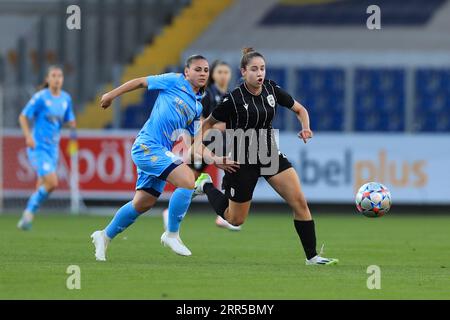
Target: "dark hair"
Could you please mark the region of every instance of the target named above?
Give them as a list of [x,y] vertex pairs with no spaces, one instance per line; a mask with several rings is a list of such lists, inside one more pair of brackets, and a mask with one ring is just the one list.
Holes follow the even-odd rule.
[[188,68],[189,68],[192,62],[198,60],[206,60],[207,62],[207,59],[203,56],[199,54],[194,54],[196,55],[192,55],[188,57],[185,63],[185,67]]
[[214,84],[213,74],[215,69],[219,66],[226,66],[230,68],[231,69],[230,65],[226,62],[221,60],[215,60],[212,64],[210,68],[208,83],[208,85],[213,84]]
[[264,60],[265,60],[264,56],[250,47],[245,47],[242,51],[242,56],[240,65],[241,69],[245,69],[252,59],[256,57],[260,57]]
[[[51,65],[47,68],[46,77],[47,77],[52,70],[58,69],[62,71],[63,71],[63,68],[61,66],[57,65]],[[41,90],[49,87],[48,81],[44,79],[44,81],[38,86],[38,90]]]

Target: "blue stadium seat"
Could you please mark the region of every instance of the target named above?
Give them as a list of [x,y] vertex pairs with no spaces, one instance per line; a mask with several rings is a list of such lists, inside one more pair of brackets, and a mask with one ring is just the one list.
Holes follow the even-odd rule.
[[418,69],[415,74],[415,104],[414,108],[415,118],[414,129],[420,132],[450,132],[450,69],[445,70],[441,69]]
[[313,130],[328,131],[339,131],[343,130],[344,120],[344,92],[345,74],[342,69],[334,68],[303,68],[296,70],[297,82],[297,86],[295,91],[295,95],[299,100],[309,111],[311,119],[311,126]]
[[132,105],[125,109],[125,110],[122,114],[122,128],[129,129],[134,129],[141,128],[144,124],[150,114],[149,109],[144,108],[143,105]]
[[354,126],[356,131],[403,131],[405,127],[404,119],[405,115],[405,74],[404,70],[398,69],[376,69],[363,68],[355,70],[355,88],[354,95],[355,109]]
[[287,78],[287,73],[286,68],[267,68],[266,71],[266,79],[269,79],[274,81],[280,86],[283,88],[286,88],[287,81],[286,76]]

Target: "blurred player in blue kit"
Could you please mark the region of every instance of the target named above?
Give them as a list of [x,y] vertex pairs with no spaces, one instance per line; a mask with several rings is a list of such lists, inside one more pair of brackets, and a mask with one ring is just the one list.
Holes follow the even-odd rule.
[[[30,230],[32,226],[32,222],[38,210],[42,204],[58,186],[57,167],[59,155],[59,145],[61,128],[64,124],[68,124],[71,129],[71,144],[76,143],[76,125],[71,96],[62,89],[64,78],[63,72],[61,68],[57,66],[50,66],[42,89],[34,94],[21,113],[19,117],[19,122],[25,137],[28,160],[37,174],[38,178],[36,191],[30,197],[22,216],[17,225],[19,229],[26,230]],[[30,123],[34,122],[32,130]]]

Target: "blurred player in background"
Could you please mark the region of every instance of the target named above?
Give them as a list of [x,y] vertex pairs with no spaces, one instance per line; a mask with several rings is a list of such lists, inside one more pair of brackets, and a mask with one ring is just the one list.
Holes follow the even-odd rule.
[[[201,120],[206,119],[222,100],[223,98],[228,92],[232,74],[230,66],[225,61],[217,60],[211,64],[210,75],[208,81],[208,85],[205,91],[205,94],[201,101],[203,108]],[[165,209],[163,212],[163,217],[165,230],[175,232],[179,230],[179,222],[177,217],[173,216],[169,216],[169,209]],[[199,162],[194,162],[188,165],[193,169],[195,178],[196,179],[204,172],[208,165],[203,161]],[[241,231],[241,226],[233,226],[221,217],[217,215],[216,222],[216,226],[224,228],[234,231]],[[213,127],[222,131],[225,139],[225,123],[218,123]],[[226,155],[222,153],[221,156]]]
[[[137,168],[136,192],[133,200],[127,203],[119,209],[110,223],[105,229],[96,231],[91,235],[95,248],[95,258],[99,261],[105,261],[107,246],[111,240],[135,222],[138,217],[153,207],[162,192],[167,181],[177,188],[170,200],[169,207],[176,216],[184,215],[190,203],[195,184],[195,179],[193,171],[171,151],[178,135],[187,130],[192,137],[195,133],[202,110],[201,100],[203,96],[203,88],[206,86],[209,74],[209,65],[207,59],[200,55],[195,55],[188,58],[185,64],[184,74],[171,73],[134,79],[103,95],[101,99],[101,107],[108,108],[115,98],[127,92],[141,88],[160,91],[151,114],[149,118],[137,136],[132,148],[131,157]],[[178,232],[171,232],[167,230],[161,237],[161,243],[169,247],[178,254],[186,256],[192,255],[181,240]],[[227,165],[218,165],[219,168],[227,169]],[[223,159],[214,159],[220,164]]]
[[[36,172],[38,177],[36,190],[29,199],[25,210],[21,218],[18,223],[18,229],[27,230],[31,228],[34,217],[41,205],[58,186],[58,178],[56,172],[58,163],[60,134],[62,126],[67,122],[71,129],[71,143],[76,142],[76,125],[71,96],[66,92],[62,90],[64,79],[63,70],[57,66],[50,66],[48,70],[46,78],[41,90],[34,94],[23,110],[19,117],[19,122],[25,137],[28,159],[33,168]],[[33,121],[34,123],[32,131],[29,123]]]
[[[251,48],[244,48],[240,69],[245,82],[225,96],[223,100],[203,123],[201,132],[204,136],[218,122],[225,122],[227,129],[242,129],[252,134],[247,144],[247,136],[238,136],[237,151],[234,155],[241,165],[235,172],[226,171],[223,181],[225,195],[215,188],[209,176],[200,177],[196,184],[196,192],[206,194],[210,203],[218,215],[234,225],[239,225],[243,224],[248,215],[254,190],[259,177],[264,177],[271,186],[289,205],[292,209],[294,214],[294,226],[303,246],[307,265],[327,265],[336,264],[339,260],[325,258],[316,252],[316,243],[315,226],[296,172],[287,158],[279,150],[272,132],[272,121],[275,115],[277,104],[290,109],[295,113],[302,127],[298,135],[306,143],[313,135],[309,125],[309,116],[306,109],[273,81],[265,79],[266,68],[265,59],[262,55]],[[264,150],[270,156],[268,165],[261,160],[259,152],[256,162],[250,161],[251,145],[256,146],[256,150]],[[271,166],[275,164],[274,170],[269,173],[265,169]],[[243,164],[241,159],[245,159]]]

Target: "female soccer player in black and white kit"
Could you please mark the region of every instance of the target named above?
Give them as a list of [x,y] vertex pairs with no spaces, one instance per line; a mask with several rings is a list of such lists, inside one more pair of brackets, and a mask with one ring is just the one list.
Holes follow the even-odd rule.
[[[294,211],[294,225],[304,249],[307,265],[327,265],[336,264],[339,260],[321,257],[321,253],[317,254],[316,249],[315,226],[304,195],[301,188],[298,176],[288,159],[278,150],[271,130],[277,104],[290,109],[295,113],[302,126],[298,136],[306,143],[313,135],[309,125],[309,116],[306,109],[273,81],[265,79],[265,61],[264,56],[250,48],[244,48],[240,67],[244,82],[230,93],[225,96],[223,100],[206,120],[202,124],[203,138],[217,122],[225,122],[227,129],[241,129],[247,132],[252,129],[260,134],[247,135],[248,140],[241,135],[237,140],[237,151],[232,160],[240,162],[240,168],[226,171],[223,180],[224,194],[215,188],[210,179],[198,179],[196,185],[196,192],[206,194],[210,203],[219,215],[235,226],[243,224],[248,214],[255,186],[259,177],[264,177],[274,190],[282,196]],[[253,143],[257,143],[257,150],[266,149],[269,155],[273,154],[268,165],[260,159],[252,163],[248,152],[255,149],[251,147]],[[273,164],[277,164],[272,172],[267,173],[267,169]],[[239,153],[243,151],[245,161],[243,164]],[[245,145],[244,150],[239,147]]]

